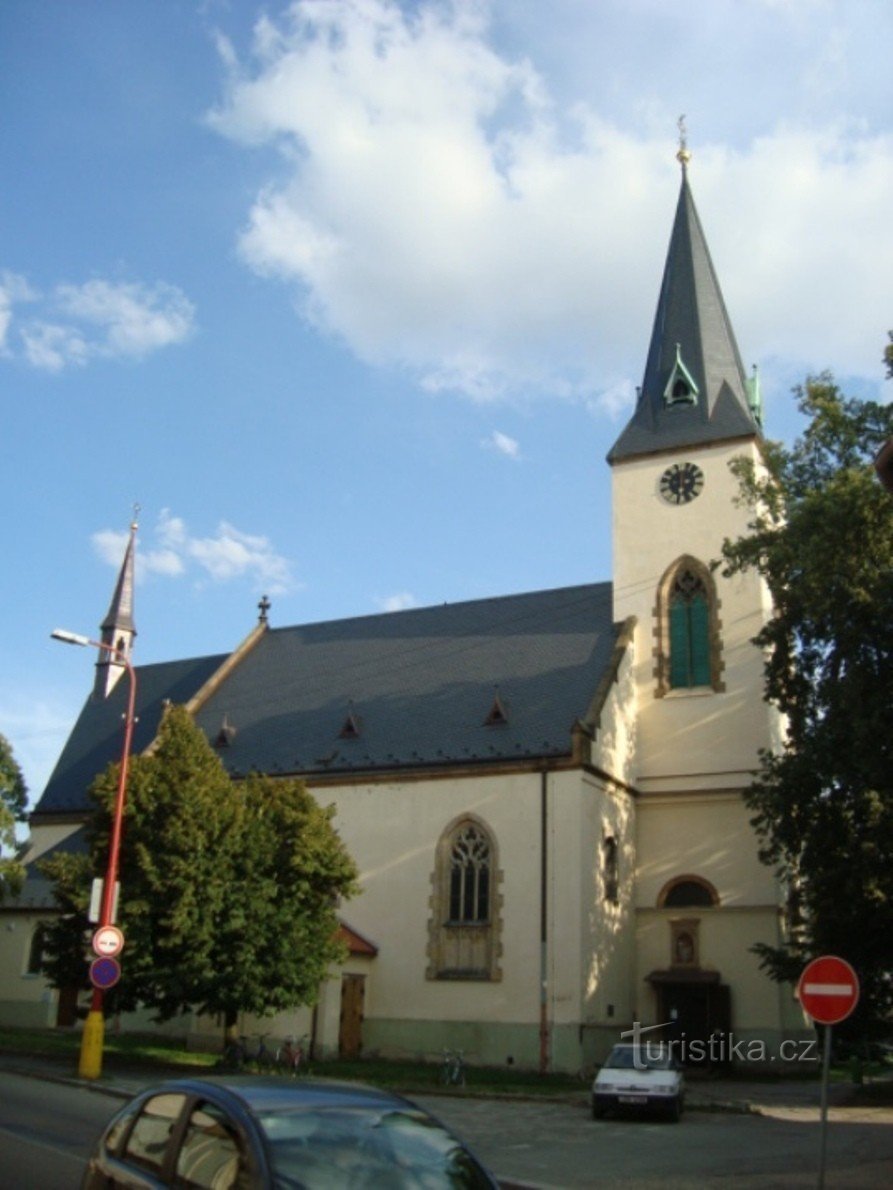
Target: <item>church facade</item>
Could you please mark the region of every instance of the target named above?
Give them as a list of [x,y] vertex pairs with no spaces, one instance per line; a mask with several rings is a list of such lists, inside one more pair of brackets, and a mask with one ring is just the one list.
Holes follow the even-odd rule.
[[[344,907],[343,933],[351,955],[320,991],[319,1004],[262,1025],[276,1036],[309,1034],[317,1053],[439,1057],[443,1048],[462,1049],[468,1062],[575,1071],[590,1067],[635,1023],[660,1026],[688,1058],[718,1034],[759,1045],[768,1061],[804,1027],[792,990],[765,977],[750,947],[778,943],[784,930],[783,891],[760,861],[743,797],[763,749],[780,745],[780,725],[762,697],[762,657],[751,641],[771,610],[765,587],[753,574],[727,579],[712,565],[724,540],[747,530],[729,463],[742,456],[760,466],[762,429],[756,380],[746,378],[691,192],[684,152],[682,181],[642,386],[634,413],[609,454],[613,504],[613,580],[607,582],[296,627],[272,628],[265,600],[255,627],[233,654],[138,667],[137,751],[150,746],[167,701],[187,705],[235,780],[252,771],[303,777],[319,801],[336,807],[335,824],[361,872],[361,893]],[[54,1024],[72,1013],[35,973],[35,926],[51,909],[34,862],[53,847],[77,847],[90,781],[118,753],[125,692],[122,667],[106,660],[33,816],[27,888],[5,910],[0,1010],[7,1021]],[[133,641],[133,533],[102,637],[129,655]],[[218,1032],[214,1022],[194,1020],[188,1026],[198,1036]]]

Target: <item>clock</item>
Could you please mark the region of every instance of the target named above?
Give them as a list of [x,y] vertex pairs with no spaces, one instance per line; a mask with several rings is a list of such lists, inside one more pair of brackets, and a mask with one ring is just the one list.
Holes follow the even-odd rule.
[[660,492],[663,498],[669,503],[678,505],[689,502],[698,496],[704,484],[704,476],[699,467],[690,462],[672,464],[662,475],[660,481]]

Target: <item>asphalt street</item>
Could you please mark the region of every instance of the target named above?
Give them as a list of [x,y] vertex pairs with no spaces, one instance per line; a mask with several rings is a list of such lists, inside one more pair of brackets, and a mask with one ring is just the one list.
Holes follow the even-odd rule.
[[[678,1125],[642,1118],[591,1120],[585,1095],[560,1101],[481,1099],[458,1095],[413,1097],[458,1132],[502,1179],[548,1188],[608,1187],[641,1190],[688,1190],[711,1185],[742,1190],[816,1186],[819,1148],[819,1117],[814,1085],[768,1084],[764,1087],[712,1084],[691,1096],[698,1105]],[[81,1083],[50,1066],[36,1067],[20,1060],[4,1063],[20,1069],[0,1071],[0,1185],[33,1190],[63,1190],[77,1186],[84,1160],[97,1133],[122,1099],[147,1082],[145,1075],[117,1076],[98,1085]],[[837,1105],[832,1108],[828,1141],[827,1190],[873,1190],[893,1186],[893,1109]]]

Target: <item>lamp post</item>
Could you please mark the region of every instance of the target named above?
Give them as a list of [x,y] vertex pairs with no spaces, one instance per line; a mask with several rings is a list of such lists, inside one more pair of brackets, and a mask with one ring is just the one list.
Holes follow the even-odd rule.
[[[99,929],[112,925],[115,886],[117,881],[119,858],[126,794],[128,766],[135,716],[136,680],[134,668],[126,654],[112,645],[58,628],[51,633],[52,638],[69,644],[100,649],[115,658],[126,670],[129,681],[129,690],[125,717],[124,738],[110,840],[108,862],[99,911]],[[98,1078],[101,1072],[104,1039],[103,988],[94,983],[92,1002],[83,1032],[79,1064],[79,1075],[85,1078]]]

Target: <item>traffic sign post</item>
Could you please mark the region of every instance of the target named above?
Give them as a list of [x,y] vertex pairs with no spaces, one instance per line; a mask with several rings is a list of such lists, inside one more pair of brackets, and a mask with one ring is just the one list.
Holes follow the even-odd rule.
[[798,985],[798,997],[804,1010],[815,1023],[824,1025],[824,1044],[821,1089],[821,1116],[818,1190],[823,1190],[825,1183],[828,1093],[832,1035],[832,1026],[848,1018],[858,1003],[860,989],[858,977],[850,964],[837,956],[823,956],[810,962],[801,975]]

